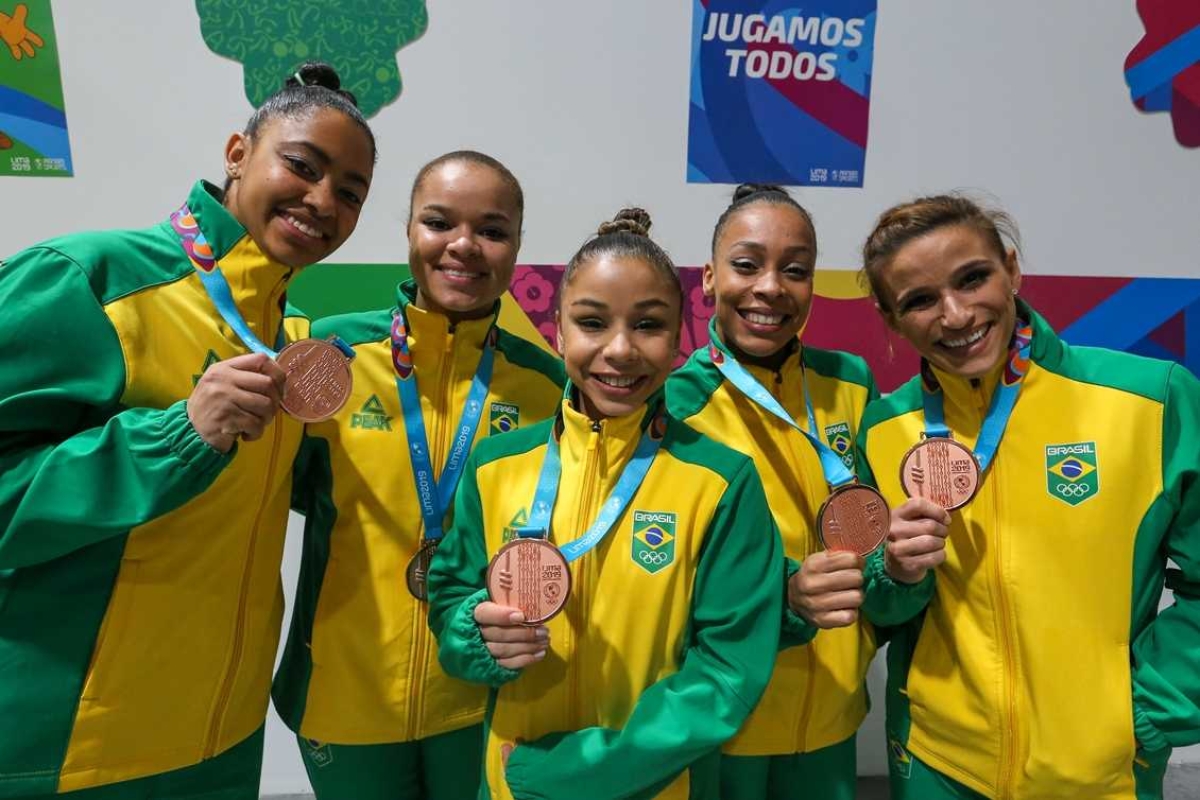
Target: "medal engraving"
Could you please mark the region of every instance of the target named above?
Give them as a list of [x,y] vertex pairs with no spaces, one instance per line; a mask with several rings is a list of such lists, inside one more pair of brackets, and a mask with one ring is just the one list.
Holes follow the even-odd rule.
[[570,593],[571,581],[568,563],[557,547],[543,539],[529,538],[518,538],[503,546],[489,565],[486,580],[490,598],[495,603],[520,610],[525,618],[524,625],[535,626],[547,621],[562,610]]
[[955,510],[969,503],[977,492],[980,480],[980,468],[974,454],[965,446],[948,437],[938,436],[927,438],[910,448],[901,461],[900,476],[903,489],[908,496],[926,498],[948,510]]
[[352,375],[349,361],[338,347],[326,341],[308,338],[288,345],[278,354],[277,361],[287,374],[282,408],[291,416],[301,421],[312,423],[327,420],[339,411],[349,397],[352,385]]
[[427,580],[429,569],[433,558],[438,546],[438,542],[424,541],[419,549],[409,562],[406,569],[406,580],[407,588],[414,598],[423,601],[428,600]]
[[886,501],[876,490],[862,484],[850,484],[835,489],[822,505],[818,513],[818,528],[821,539],[826,549],[851,551],[865,556],[877,549],[886,538],[890,525],[890,513]]

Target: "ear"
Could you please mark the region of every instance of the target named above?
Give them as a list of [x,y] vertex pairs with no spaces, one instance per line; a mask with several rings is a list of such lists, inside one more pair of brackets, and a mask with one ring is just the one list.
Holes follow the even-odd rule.
[[556,347],[560,356],[562,356],[564,351],[564,344],[562,332],[561,317],[560,311],[556,310],[555,313],[556,337]]
[[1007,253],[1005,259],[1005,268],[1010,278],[1014,295],[1018,292],[1020,288],[1022,277],[1017,254],[1015,248],[1010,248]]
[[225,147],[224,158],[225,173],[232,179],[239,178],[247,159],[250,149],[250,139],[243,133],[237,132],[231,135]]
[[706,297],[712,298],[715,294],[715,271],[711,260],[706,263],[702,269],[702,289]]

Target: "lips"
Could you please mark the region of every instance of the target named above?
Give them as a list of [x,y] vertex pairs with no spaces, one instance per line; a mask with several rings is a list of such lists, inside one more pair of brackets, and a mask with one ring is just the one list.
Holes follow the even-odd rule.
[[331,238],[329,234],[324,232],[310,220],[287,211],[278,211],[279,216],[283,223],[292,231],[314,242],[324,242]]
[[942,338],[938,343],[941,347],[950,350],[960,350],[968,348],[983,340],[990,331],[992,327],[991,322],[969,334],[953,338],[947,337]]

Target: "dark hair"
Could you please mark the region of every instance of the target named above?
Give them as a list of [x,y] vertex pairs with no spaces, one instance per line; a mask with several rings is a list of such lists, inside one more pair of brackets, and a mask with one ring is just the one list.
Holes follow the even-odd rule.
[[961,194],[952,193],[918,198],[895,206],[883,212],[862,247],[863,265],[859,280],[868,288],[882,310],[890,311],[880,290],[881,273],[898,251],[906,244],[940,228],[959,225],[969,226],[979,232],[1003,261],[1010,247],[1020,251],[1019,234],[1015,223],[1008,214],[998,209],[988,208]]
[[719,239],[731,217],[742,209],[754,204],[763,203],[773,205],[781,205],[793,208],[805,219],[813,233],[815,247],[815,227],[810,213],[791,196],[781,185],[745,183],[736,187],[729,205],[721,214],[714,228],[711,247],[714,253]]
[[[265,124],[278,117],[294,118],[301,117],[321,108],[328,108],[340,111],[356,123],[366,135],[370,143],[373,163],[377,158],[376,141],[373,133],[358,107],[356,99],[352,93],[342,89],[339,75],[331,65],[323,62],[308,61],[299,66],[293,74],[286,79],[280,89],[266,99],[250,117],[242,133],[249,138],[255,137]],[[227,192],[232,181],[227,178],[224,187]]]
[[474,150],[457,150],[438,156],[421,167],[413,182],[410,193],[408,222],[411,222],[413,201],[418,190],[422,185],[431,171],[445,164],[453,162],[462,162],[479,165],[490,169],[497,173],[503,183],[513,192],[519,214],[523,219],[524,207],[524,197],[522,188],[516,177],[503,163],[491,156]]
[[[561,281],[561,287],[565,288],[583,265],[603,256],[611,256],[641,260],[649,264],[675,288],[679,295],[682,310],[683,289],[678,273],[669,255],[648,236],[652,222],[650,216],[643,208],[630,207],[621,209],[612,219],[601,224],[594,236],[587,240],[567,263]],[[559,296],[560,302],[563,294],[560,290]]]

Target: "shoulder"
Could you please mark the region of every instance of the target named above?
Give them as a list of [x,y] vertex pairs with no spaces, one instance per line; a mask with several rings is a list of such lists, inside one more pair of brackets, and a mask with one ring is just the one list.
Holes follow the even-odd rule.
[[1071,346],[1064,343],[1061,358],[1055,363],[1038,365],[1069,380],[1137,395],[1158,402],[1165,402],[1173,369],[1178,366],[1175,362],[1145,357],[1104,348],[1077,346]]
[[331,335],[337,335],[351,346],[383,340],[390,336],[392,317],[390,308],[370,311],[340,314],[315,320],[312,324],[312,335],[316,338],[325,338]]
[[874,379],[865,359],[857,355],[843,351],[816,348],[805,345],[803,352],[805,366],[821,376],[848,383],[856,384],[869,389],[874,386]]
[[745,478],[747,471],[757,477],[751,458],[743,453],[720,443],[697,431],[669,414],[662,448],[677,460],[701,468],[717,475],[729,484]]
[[529,452],[547,443],[555,419],[552,417],[534,424],[508,432],[490,436],[478,442],[470,455],[476,469],[504,459]]
[[873,400],[868,404],[864,413],[861,429],[864,432],[891,419],[907,414],[922,408],[921,385],[919,376],[914,376],[895,391],[883,397]]
[[705,346],[694,351],[683,365],[673,372],[666,382],[665,389],[668,408],[672,416],[679,420],[686,420],[703,410],[723,381],[723,376],[713,363],[709,354],[709,348]]
[[497,327],[496,349],[508,363],[516,367],[536,372],[549,379],[561,388],[565,385],[566,379],[565,370],[561,359],[535,344],[513,334],[502,328]]

